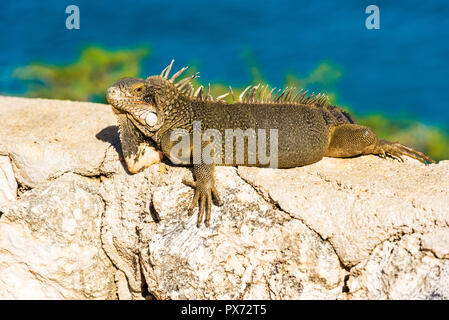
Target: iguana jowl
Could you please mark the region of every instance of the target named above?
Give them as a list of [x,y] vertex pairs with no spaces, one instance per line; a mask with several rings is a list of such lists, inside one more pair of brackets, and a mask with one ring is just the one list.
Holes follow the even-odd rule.
[[[227,103],[221,100],[225,95],[215,98],[211,97],[210,90],[205,94],[202,86],[195,91],[190,82],[197,74],[176,82],[176,78],[187,68],[183,68],[168,79],[173,62],[158,76],[151,76],[146,79],[122,78],[107,90],[107,99],[117,116],[123,152],[129,171],[133,173],[137,172],[154,162],[145,151],[147,146],[155,144],[169,159],[173,157],[171,150],[175,142],[170,139],[171,133],[177,129],[183,129],[193,135],[193,121],[200,121],[203,130],[214,129],[225,135],[225,129],[278,129],[278,168],[288,168],[302,166],[314,163],[325,157],[349,157],[372,154],[384,157],[388,156],[402,161],[401,156],[407,156],[425,163],[434,161],[426,155],[402,144],[378,139],[376,135],[370,128],[356,124],[349,114],[337,107],[329,104],[326,95],[308,95],[303,91],[296,92],[292,89],[274,92],[259,86],[250,86],[242,93],[237,102],[231,89],[233,103]],[[214,164],[200,163],[193,165],[195,181],[183,180],[183,182],[196,190],[188,211],[190,216],[199,202],[198,226],[200,226],[205,212],[204,224],[209,225],[213,196],[220,206],[221,202],[215,185]],[[247,163],[247,156],[243,165],[261,165]]]

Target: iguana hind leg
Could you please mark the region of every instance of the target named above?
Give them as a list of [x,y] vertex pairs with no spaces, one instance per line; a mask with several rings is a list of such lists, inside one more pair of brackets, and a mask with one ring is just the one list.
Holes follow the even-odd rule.
[[425,164],[428,162],[431,163],[435,163],[435,161],[423,153],[396,142],[391,142],[384,140],[379,140],[373,130],[367,127],[355,124],[344,124],[332,128],[330,134],[330,140],[328,148],[325,154],[328,157],[350,157],[360,155],[374,154],[383,157],[390,157],[402,161],[402,156],[407,156],[417,160]]

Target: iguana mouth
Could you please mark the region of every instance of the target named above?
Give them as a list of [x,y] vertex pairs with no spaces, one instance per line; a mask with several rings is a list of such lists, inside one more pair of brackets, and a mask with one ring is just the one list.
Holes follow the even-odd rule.
[[113,99],[109,100],[108,98],[108,102],[112,105],[116,107],[131,107],[136,104],[145,105],[151,106],[151,104],[138,100],[128,99],[124,98],[120,98],[118,99]]
[[[158,118],[157,113],[153,104],[131,96],[126,96],[123,91],[119,87],[115,86],[111,86],[107,91],[106,98],[109,103],[116,109],[130,113],[135,119],[142,123],[150,126],[154,126],[157,122]],[[148,106],[148,108],[142,107],[140,106]]]
[[140,100],[135,99],[132,97],[123,97],[123,93],[120,89],[120,88],[114,86],[110,86],[112,87],[109,87],[106,94],[106,98],[108,102],[109,103],[114,106],[121,107],[122,107],[126,105],[139,104],[150,105],[150,104]]

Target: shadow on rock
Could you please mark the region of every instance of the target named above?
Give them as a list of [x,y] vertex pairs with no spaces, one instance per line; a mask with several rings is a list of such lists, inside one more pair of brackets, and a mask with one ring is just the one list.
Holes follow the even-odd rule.
[[121,142],[119,137],[118,126],[108,126],[96,134],[96,138],[99,140],[110,143],[114,148],[118,154],[122,166],[127,173],[131,175],[124,160],[124,156],[123,155]]

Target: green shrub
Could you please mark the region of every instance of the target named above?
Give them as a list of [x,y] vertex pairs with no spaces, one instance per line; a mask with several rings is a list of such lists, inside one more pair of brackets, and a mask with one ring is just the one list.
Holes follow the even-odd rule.
[[26,82],[28,86],[26,95],[30,97],[35,97],[87,101],[106,102],[105,97],[106,89],[118,79],[122,77],[135,77],[139,75],[141,70],[141,62],[144,57],[148,56],[149,52],[148,48],[139,48],[132,50],[123,50],[111,51],[98,47],[87,47],[82,52],[78,60],[70,64],[60,66],[36,62],[24,67],[19,68],[15,70],[14,76]]

